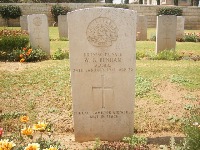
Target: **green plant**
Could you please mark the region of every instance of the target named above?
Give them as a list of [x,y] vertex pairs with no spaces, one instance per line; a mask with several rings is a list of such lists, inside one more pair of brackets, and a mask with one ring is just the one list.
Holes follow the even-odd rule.
[[58,60],[67,59],[69,58],[69,53],[65,51],[64,51],[60,48],[58,48],[57,51],[56,50],[52,57],[54,60]]
[[156,34],[151,34],[150,37],[150,41],[156,41]]
[[127,143],[133,147],[139,146],[142,145],[146,145],[147,143],[147,138],[145,137],[134,135],[130,137],[125,137],[124,136],[123,141]]
[[105,7],[109,7],[120,8],[129,9],[129,6],[125,4],[107,4],[103,6]]
[[151,81],[140,76],[136,77],[136,96],[139,97],[144,97],[150,90],[151,92],[152,86]]
[[157,16],[162,15],[169,15],[182,16],[182,14],[183,10],[181,8],[175,7],[165,7],[163,8],[159,8],[157,11]]
[[200,33],[195,34],[197,33],[185,33],[184,38],[183,36],[183,41],[188,42],[200,42]]
[[21,16],[21,10],[19,6],[11,5],[2,5],[4,6],[0,6],[0,14],[2,18],[7,19],[11,19],[9,18],[15,19]]
[[3,29],[4,30],[0,30],[0,51],[13,51],[11,50],[16,49],[24,47],[28,45],[29,41],[28,32],[26,31],[17,30],[13,30]]
[[200,107],[198,106],[193,107],[192,109],[188,110],[188,113],[186,113],[185,118],[183,122],[183,130],[186,137],[186,140],[184,148],[185,147],[186,147],[185,150],[187,149],[194,150],[198,150],[200,147]]
[[150,56],[150,59],[155,60],[179,60],[183,57],[181,56],[174,50],[165,50],[163,51],[162,51],[156,55],[154,55]]
[[53,5],[51,8],[51,13],[54,18],[55,22],[59,21],[58,20],[58,16],[61,15],[65,15],[72,10],[70,9],[72,8],[66,7],[64,7],[57,4],[58,5]]

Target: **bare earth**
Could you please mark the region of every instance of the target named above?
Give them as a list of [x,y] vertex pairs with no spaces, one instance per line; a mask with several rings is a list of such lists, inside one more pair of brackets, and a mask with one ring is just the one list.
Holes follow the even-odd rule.
[[[175,128],[173,131],[170,131],[171,128],[168,122],[169,115],[174,116],[181,117],[184,112],[184,106],[192,102],[183,98],[188,92],[186,89],[178,87],[178,85],[171,83],[167,81],[164,81],[160,83],[155,87],[156,94],[160,95],[161,99],[163,99],[163,102],[160,102],[149,100],[146,98],[136,99],[135,104],[135,112],[139,111],[144,113],[140,114],[136,114],[137,117],[141,117],[138,122],[137,130],[136,135],[142,135],[148,138],[148,145],[151,150],[157,150],[160,145],[168,145],[169,143],[170,137],[174,137],[178,141],[185,136]],[[43,118],[44,116],[50,121],[54,124],[55,131],[53,134],[54,139],[61,141],[65,146],[71,150],[84,150],[89,147],[92,148],[92,146],[95,142],[94,141],[81,143],[75,142],[73,131],[73,121],[69,115],[65,115],[69,113],[66,109],[59,105],[59,109],[61,113],[54,113],[49,114],[44,110],[48,108],[47,106],[53,104],[49,104],[48,100],[43,99],[42,101],[38,102],[41,105],[37,105],[38,112],[38,118]],[[8,71],[12,73],[21,71],[26,69],[30,67],[40,67],[40,63],[29,63],[25,64],[17,63],[8,63],[0,62],[0,71]],[[190,91],[190,93],[197,95],[198,98],[200,98],[200,91]],[[145,118],[149,120],[149,122],[145,121],[144,123]],[[156,129],[163,129],[159,130]]]

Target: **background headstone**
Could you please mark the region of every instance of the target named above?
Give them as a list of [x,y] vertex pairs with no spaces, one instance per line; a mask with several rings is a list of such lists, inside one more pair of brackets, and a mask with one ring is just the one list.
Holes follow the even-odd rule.
[[67,15],[59,15],[58,18],[58,23],[59,37],[62,38],[68,38],[68,29],[67,31],[68,26],[67,19]]
[[43,14],[34,14],[32,15],[28,15],[27,19],[28,21],[28,30],[30,39],[30,43],[33,48],[40,48],[44,51],[49,55],[50,55],[50,49],[49,32],[48,25],[47,16]]
[[177,16],[177,29],[176,38],[179,39],[183,38],[184,36],[184,27],[185,17],[183,16]]
[[177,21],[177,17],[172,15],[163,15],[161,16],[157,16],[157,20],[156,33],[156,53],[158,53],[164,50],[169,50],[174,49],[175,51],[176,41],[176,33]]
[[96,138],[103,140],[113,141],[122,139],[125,136],[129,136],[133,134],[133,117],[135,77],[135,60],[136,30],[136,19],[137,15],[135,11],[130,10],[111,8],[105,8],[92,8],[80,10],[68,13],[68,19],[70,59],[71,80],[72,88],[73,112],[74,120],[75,140],[81,142],[95,139]]
[[21,30],[28,30],[28,24],[27,19],[27,15],[24,15],[20,16],[20,22]]
[[147,17],[142,15],[138,15],[140,16],[137,16],[137,30],[136,28],[137,34],[137,40],[143,41],[147,40]]

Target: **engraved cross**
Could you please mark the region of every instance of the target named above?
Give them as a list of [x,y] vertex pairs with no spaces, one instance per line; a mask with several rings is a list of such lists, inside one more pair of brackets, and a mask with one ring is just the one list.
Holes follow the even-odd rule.
[[110,90],[108,91],[113,91],[113,87],[105,86],[104,80],[105,82],[105,76],[103,75],[101,75],[101,86],[95,86],[97,87],[93,86],[92,89],[93,90],[101,90],[101,94],[102,108],[105,108],[105,104],[106,96],[105,91]]

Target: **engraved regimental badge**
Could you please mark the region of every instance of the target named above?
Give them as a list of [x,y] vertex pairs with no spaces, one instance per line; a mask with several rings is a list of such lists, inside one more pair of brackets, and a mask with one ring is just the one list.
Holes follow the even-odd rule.
[[117,27],[113,21],[108,18],[104,17],[100,17],[95,19],[90,22],[87,28],[86,35],[87,35],[87,39],[90,43],[91,44],[96,47],[107,47],[112,46],[113,42],[117,40],[118,36],[118,31]]
[[40,26],[42,23],[42,21],[40,17],[35,17],[33,20],[33,24],[36,26]]

